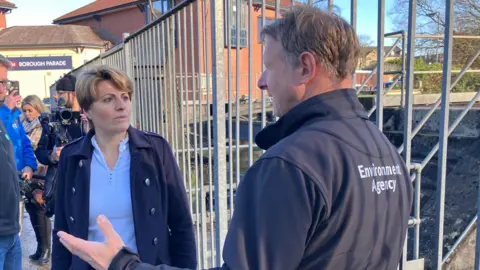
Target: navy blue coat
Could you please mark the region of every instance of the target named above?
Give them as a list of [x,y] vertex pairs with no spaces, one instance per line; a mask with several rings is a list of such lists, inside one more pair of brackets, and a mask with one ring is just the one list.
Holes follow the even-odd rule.
[[[183,180],[169,144],[164,138],[157,134],[143,132],[131,127],[128,130],[131,158],[130,179],[136,242],[140,257],[143,261],[153,264],[166,264],[184,268],[197,268],[197,263],[194,230]],[[56,235],[57,231],[64,231],[82,239],[88,239],[89,202],[90,168],[93,149],[91,141],[95,131],[91,131],[87,135],[68,144],[62,151],[59,162],[55,209],[56,207],[53,235],[52,269],[57,270],[73,269],[77,270],[92,269],[87,263],[70,253],[60,242]]]

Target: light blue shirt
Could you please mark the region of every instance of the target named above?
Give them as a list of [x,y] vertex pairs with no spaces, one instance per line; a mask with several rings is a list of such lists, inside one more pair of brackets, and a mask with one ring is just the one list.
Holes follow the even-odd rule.
[[97,216],[101,214],[105,215],[110,221],[117,232],[121,237],[127,247],[137,252],[131,196],[130,179],[130,163],[131,157],[128,145],[128,136],[119,144],[119,156],[117,161],[113,170],[110,170],[98,145],[94,135],[91,140],[94,149],[92,157],[90,177],[89,223],[88,236],[88,241],[104,242],[104,238],[96,223]]

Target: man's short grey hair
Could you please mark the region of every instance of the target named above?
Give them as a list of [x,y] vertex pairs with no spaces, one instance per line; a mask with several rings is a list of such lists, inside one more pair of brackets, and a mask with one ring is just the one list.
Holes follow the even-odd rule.
[[344,79],[348,76],[353,74],[357,66],[359,54],[359,44],[357,36],[354,30],[349,23],[337,15],[325,12],[318,8],[306,5],[301,5],[293,7],[284,13],[283,17],[264,27],[261,33],[262,38],[268,35],[281,43],[286,54],[287,63],[293,66],[298,66],[300,63],[300,55],[305,52],[309,52],[313,54],[318,64],[322,65],[331,74],[338,79]]
[[8,69],[10,69],[12,67],[11,63],[6,57],[1,54],[0,55],[0,65],[4,66]]

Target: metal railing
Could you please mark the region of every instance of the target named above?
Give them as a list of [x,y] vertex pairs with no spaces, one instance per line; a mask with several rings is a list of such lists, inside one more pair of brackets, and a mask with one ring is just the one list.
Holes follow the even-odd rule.
[[[254,135],[269,122],[274,120],[271,114],[271,106],[263,91],[257,90],[256,83],[263,70],[263,45],[258,39],[257,18],[264,26],[267,18],[280,17],[280,1],[235,1],[237,10],[247,10],[246,14],[238,12],[233,16],[232,1],[186,0],[177,5],[146,26],[125,38],[123,43],[70,72],[75,75],[94,65],[107,64],[123,69],[133,80],[135,91],[133,103],[134,107],[132,125],[141,129],[158,133],[165,137],[171,145],[183,175],[196,230],[199,264],[200,269],[222,265],[222,247],[233,210],[235,189],[241,181],[243,173],[263,152],[254,143]],[[405,243],[404,255],[400,264],[400,269],[410,269],[419,263],[423,268],[423,262],[420,256],[420,229],[422,225],[420,211],[421,180],[422,172],[437,152],[438,158],[436,244],[425,248],[435,249],[433,264],[439,270],[477,220],[472,220],[448,254],[443,257],[443,228],[448,136],[472,107],[480,94],[476,95],[453,123],[449,125],[449,92],[466,72],[474,72],[468,69],[480,53],[480,49],[474,53],[452,82],[452,40],[453,0],[446,0],[446,16],[445,49],[442,92],[438,100],[412,131],[414,62],[415,37],[424,37],[415,34],[416,16],[416,0],[410,0],[408,30],[384,34],[384,0],[379,0],[379,29],[377,51],[384,52],[383,38],[398,38],[389,51],[402,44],[402,69],[396,72],[393,84],[384,91],[383,86],[384,65],[384,53],[378,53],[378,64],[356,92],[361,92],[369,80],[377,73],[377,91],[374,106],[367,112],[375,117],[379,130],[383,129],[384,97],[396,84],[400,83],[402,100],[400,106],[404,116],[403,143],[398,149],[411,169],[415,192],[413,214],[409,222],[413,236],[413,247],[408,251],[408,236]],[[439,141],[421,163],[412,162],[412,140],[435,111],[441,104]],[[351,0],[351,24],[356,27],[357,0]],[[246,36],[241,36],[241,31],[227,31],[238,25],[246,29]],[[330,0],[328,6],[332,11],[334,2]]]

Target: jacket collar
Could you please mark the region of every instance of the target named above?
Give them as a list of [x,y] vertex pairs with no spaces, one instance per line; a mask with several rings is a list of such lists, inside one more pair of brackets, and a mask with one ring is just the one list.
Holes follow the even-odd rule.
[[318,121],[336,120],[344,118],[362,118],[368,120],[368,116],[363,106],[358,100],[355,89],[340,89],[318,95],[304,101],[293,108],[283,116],[276,122],[266,127],[257,134],[255,138],[255,142],[260,148],[265,150],[274,145],[284,138],[292,134],[305,124],[314,119]]
[[[130,149],[134,151],[137,149],[147,148],[151,148],[152,146],[145,133],[141,131],[130,126],[127,131],[129,138],[129,145]],[[91,129],[87,134],[87,135],[81,138],[79,143],[79,147],[75,148],[72,153],[73,156],[82,156],[85,160],[91,157],[93,150],[91,139],[95,134],[95,130]]]

